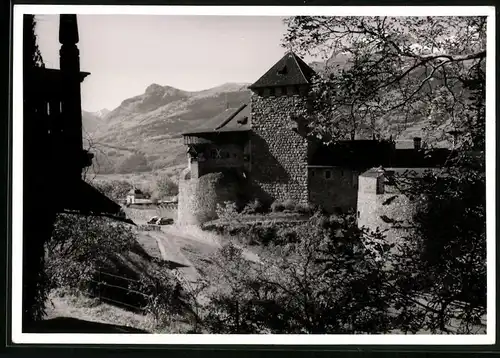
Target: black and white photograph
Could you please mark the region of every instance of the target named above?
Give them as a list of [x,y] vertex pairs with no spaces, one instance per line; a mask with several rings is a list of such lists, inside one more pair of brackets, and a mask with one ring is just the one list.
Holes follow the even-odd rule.
[[495,344],[495,7],[331,7],[176,7],[15,5],[14,12],[12,263],[12,334],[14,343],[40,343],[367,344]]

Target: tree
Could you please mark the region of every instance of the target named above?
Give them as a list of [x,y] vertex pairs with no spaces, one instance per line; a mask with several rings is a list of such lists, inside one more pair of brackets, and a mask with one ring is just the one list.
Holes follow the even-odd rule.
[[390,309],[394,304],[392,289],[387,286],[389,272],[384,268],[390,245],[385,242],[379,233],[371,233],[358,229],[353,218],[329,219],[316,214],[309,222],[279,234],[284,245],[270,245],[268,254],[263,254],[259,263],[253,263],[244,259],[240,249],[230,244],[222,248],[219,256],[215,260],[215,270],[212,274],[217,281],[217,289],[210,294],[210,303],[206,308],[205,324],[212,333],[300,333],[321,334],[386,333],[392,331],[394,318]]
[[156,182],[156,187],[154,191],[154,196],[155,194],[156,199],[162,199],[166,197],[178,195],[178,186],[170,177],[166,176],[161,176]]
[[[328,59],[324,75],[315,79],[311,94],[314,100],[315,115],[311,117],[311,133],[328,141],[332,141],[357,134],[372,135],[402,129],[418,120],[428,119],[428,132],[435,133],[438,128],[441,134],[451,129],[462,130],[467,121],[463,111],[469,102],[468,84],[477,79],[478,69],[484,69],[486,54],[486,17],[321,17],[299,16],[285,19],[287,27],[284,42],[291,43],[299,53],[319,56]],[[347,59],[345,63],[335,63],[338,56]],[[385,129],[384,123],[393,124]]]
[[118,257],[131,251],[138,245],[135,239],[135,235],[129,227],[123,224],[114,222],[108,218],[68,214],[58,214],[51,239],[46,244],[48,260],[46,266],[46,270],[52,287],[59,287],[82,290],[86,294],[90,289],[92,280],[96,280],[98,268],[114,268]]
[[453,322],[460,321],[459,332],[470,333],[486,312],[486,287],[485,152],[485,95],[486,17],[409,17],[405,18],[371,17],[295,17],[287,20],[288,30],[284,40],[294,43],[299,51],[308,53],[325,52],[327,57],[341,53],[348,57],[346,66],[340,70],[326,69],[326,78],[317,77],[311,92],[317,115],[311,117],[311,133],[332,142],[366,127],[373,132],[383,132],[383,121],[390,123],[386,131],[394,134],[394,121],[401,118],[406,125],[420,121],[427,132],[433,134],[434,143],[444,139],[446,134],[451,131],[457,135],[454,152],[440,173],[430,172],[419,180],[403,175],[396,180],[403,193],[411,198],[426,197],[426,203],[414,218],[415,234],[402,240],[400,254],[394,257],[393,287],[405,298],[398,307],[401,311],[399,318],[401,327],[411,331],[422,329],[445,332]]
[[111,181],[93,181],[91,184],[97,189],[112,200],[117,201],[124,200],[130,190],[135,187],[129,182],[125,180],[113,180]]

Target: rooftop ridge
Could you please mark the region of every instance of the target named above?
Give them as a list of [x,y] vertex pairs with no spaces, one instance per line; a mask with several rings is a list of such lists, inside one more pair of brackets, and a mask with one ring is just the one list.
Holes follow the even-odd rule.
[[248,105],[246,103],[242,105],[235,111],[226,119],[219,125],[214,129],[216,131],[223,127],[228,123],[239,113]]
[[290,50],[288,55],[291,55],[293,59],[297,65],[297,68],[298,66],[300,72],[304,78],[309,84],[310,82],[305,75],[304,72],[301,67],[302,67],[298,60],[297,59],[297,55],[291,50]]
[[[290,50],[278,61],[272,66],[256,81],[248,87],[250,89],[272,87],[281,87],[299,85],[307,85],[311,83],[310,78],[316,72],[310,67],[292,51]],[[287,68],[287,73],[283,75],[279,74],[279,69],[286,66]]]

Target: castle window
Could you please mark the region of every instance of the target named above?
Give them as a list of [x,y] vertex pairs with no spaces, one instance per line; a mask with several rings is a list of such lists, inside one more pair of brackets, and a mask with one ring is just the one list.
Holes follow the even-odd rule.
[[311,176],[314,177],[315,175],[315,171],[313,170],[311,170]]
[[269,91],[269,95],[271,96],[275,96],[275,89],[274,88],[270,88]]
[[210,152],[210,156],[212,159],[216,159],[217,157],[217,151],[214,149],[213,148]]
[[282,94],[282,89],[281,87],[277,87],[275,90],[276,94],[276,96],[281,96]]
[[357,217],[360,218],[360,211],[357,211]]
[[325,173],[325,179],[331,179],[331,172],[330,170],[326,170]]
[[265,88],[263,91],[263,96],[266,97],[270,96],[270,90],[269,88]]

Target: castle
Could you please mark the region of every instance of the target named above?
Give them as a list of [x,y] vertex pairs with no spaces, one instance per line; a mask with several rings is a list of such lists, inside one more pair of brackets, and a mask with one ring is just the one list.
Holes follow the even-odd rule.
[[[201,127],[183,134],[188,156],[188,166],[181,175],[179,186],[179,222],[195,224],[214,218],[215,204],[223,201],[252,200],[257,198],[266,203],[290,199],[297,203],[317,205],[329,212],[357,211],[359,222],[374,225],[370,212],[376,212],[384,193],[383,175],[372,171],[374,167],[395,168],[416,168],[437,166],[442,160],[443,152],[428,160],[421,151],[421,138],[415,138],[411,148],[398,149],[394,141],[368,140],[346,140],[331,146],[326,146],[307,135],[306,119],[300,115],[309,109],[307,95],[311,81],[316,72],[294,53],[289,51],[259,79],[248,88],[252,91],[250,103],[244,103],[238,108],[228,109],[216,117],[206,121]],[[215,173],[233,173],[222,184]]]

